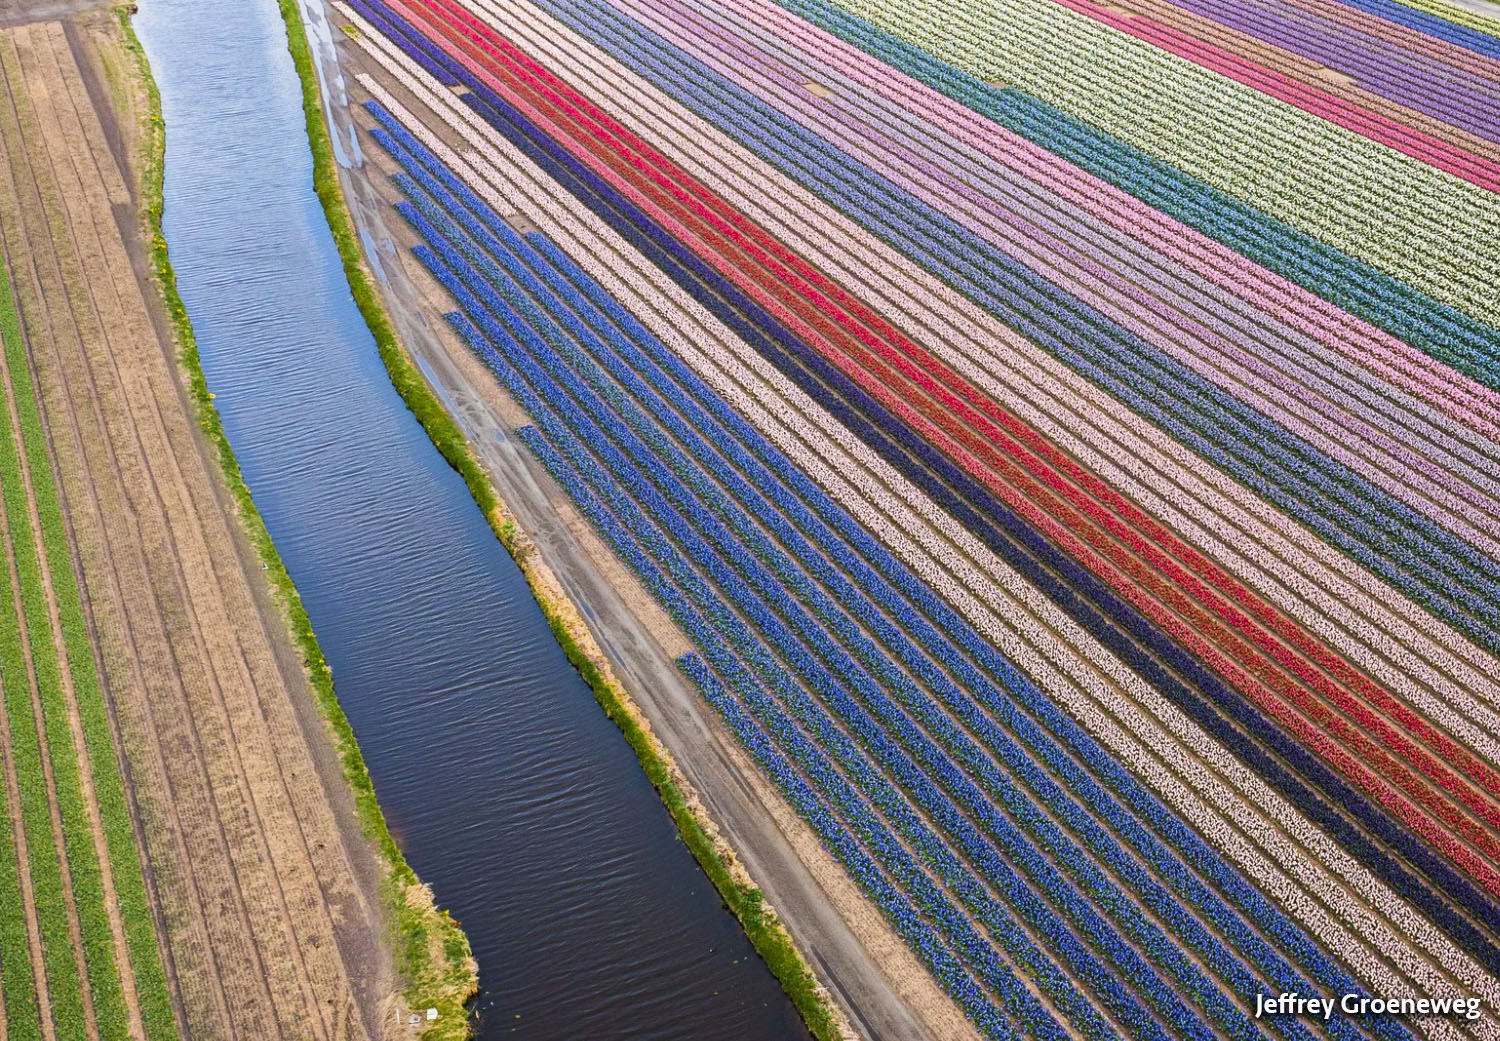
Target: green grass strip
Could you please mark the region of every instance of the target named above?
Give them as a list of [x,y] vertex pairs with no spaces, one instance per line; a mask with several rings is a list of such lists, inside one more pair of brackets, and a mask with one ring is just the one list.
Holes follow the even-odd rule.
[[[70,938],[59,854],[54,844],[39,732],[36,728],[24,651],[9,566],[0,565],[0,678],[10,730],[12,759],[18,782],[34,906],[39,925],[53,1022],[60,1038],[85,1038],[86,1030],[82,990]],[[8,408],[0,420],[0,488],[7,520],[11,555],[16,562],[24,594],[28,581],[25,557],[35,566],[21,470]],[[7,360],[20,342],[19,322],[8,276],[0,264],[0,328]]]
[[[149,92],[150,114],[144,160],[143,189],[152,264],[165,299],[201,427],[214,447],[246,532],[267,571],[308,674],[317,706],[326,722],[365,835],[374,842],[387,867],[384,891],[399,971],[408,984],[403,997],[413,1009],[438,1008],[439,1019],[422,1030],[428,1041],[461,1041],[470,1034],[466,1005],[478,988],[469,942],[448,912],[435,909],[420,889],[420,882],[390,834],[352,728],[337,699],[333,679],[299,595],[254,504],[207,388],[192,326],[179,293],[162,229],[164,137],[159,94],[145,55],[123,9],[119,17]],[[317,192],[327,212],[343,212],[329,141],[323,126],[306,38],[295,10],[282,2],[291,51],[302,80],[309,128],[316,126],[322,137],[312,136]],[[396,348],[394,336],[367,281],[350,279],[356,300],[377,339],[388,369],[398,360],[408,366],[407,380],[421,380]],[[346,267],[360,263],[347,222],[332,229]],[[439,407],[428,418],[446,417]]]
[[838,1021],[812,971],[780,921],[766,913],[760,889],[736,882],[729,865],[677,783],[665,752],[640,724],[628,696],[575,639],[561,605],[552,601],[512,519],[506,518],[499,494],[473,454],[463,433],[399,343],[383,304],[365,268],[341,188],[322,109],[320,91],[296,0],[280,0],[294,60],[303,84],[304,113],[314,156],[315,185],[341,255],[353,295],[374,337],[392,383],[442,456],[458,473],[502,544],[517,562],[564,653],[590,687],[598,703],[623,734],[668,811],[684,841],[791,1000],[818,1041],[834,1041],[842,1036]]
[[0,812],[0,1002],[3,1006],[7,1036],[12,1041],[39,1041],[41,1034],[37,996],[29,958],[29,939],[26,926],[18,866],[16,840],[7,806],[5,812]]
[[817,1041],[840,1041],[843,1035],[837,1019],[808,964],[779,920],[767,914],[759,888],[736,881],[724,857],[675,780],[668,758],[629,709],[629,698],[582,648],[557,610],[542,597],[538,596],[553,633],[569,659],[592,689],[597,701],[623,734],[670,814],[684,842],[717,889],[723,901],[740,922],[752,944],[782,986]]
[[[11,1041],[35,1041],[41,1037],[40,1009],[29,954],[29,940],[20,880],[16,840],[8,807],[0,815],[0,993],[4,1000],[7,1034]],[[0,709],[9,715],[12,688],[24,694],[27,690],[18,634],[14,624],[8,569],[0,567],[0,593],[5,599],[0,605],[0,681],[8,704]],[[0,255],[0,336],[7,343],[20,337],[19,321],[4,262]],[[9,800],[0,790],[0,804]]]

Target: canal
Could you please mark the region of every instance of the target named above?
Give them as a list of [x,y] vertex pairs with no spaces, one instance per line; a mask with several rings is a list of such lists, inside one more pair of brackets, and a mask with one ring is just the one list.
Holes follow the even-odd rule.
[[165,232],[211,390],[255,501],[302,595],[371,771],[389,823],[413,866],[464,925],[481,965],[481,1036],[548,1039],[657,1038],[733,1041],[807,1036],[788,1001],[684,847],[629,749],[556,645],[526,583],[466,493],[392,388],[349,291],[313,187],[298,84],[275,0],[145,0],[135,21],[161,92],[166,127]]

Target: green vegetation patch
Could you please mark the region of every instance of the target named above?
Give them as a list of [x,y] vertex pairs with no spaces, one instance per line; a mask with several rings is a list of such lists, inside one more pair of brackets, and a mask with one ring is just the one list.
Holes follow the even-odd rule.
[[[411,1009],[438,1008],[439,1019],[423,1024],[422,1035],[432,1041],[460,1041],[470,1033],[466,1004],[477,991],[477,971],[468,942],[452,916],[436,908],[389,832],[355,734],[338,701],[332,677],[298,593],[255,506],[208,390],[192,326],[178,291],[162,227],[165,136],[158,89],[125,10],[119,16],[149,92],[149,118],[142,179],[151,258],[174,328],[180,359],[188,375],[200,425],[212,443],[246,531],[268,573],[309,676],[316,703],[327,724],[364,833],[375,843],[387,867],[384,891],[399,971],[408,984],[403,996]],[[289,45],[303,88],[305,113],[314,160],[315,188],[325,209],[357,303],[374,335],[389,369],[395,359],[408,365],[407,379],[420,379],[396,346],[393,332],[362,269],[338,186],[331,145],[319,109],[319,94],[306,38],[295,4],[283,0],[280,8],[288,30]]]
[[[11,628],[6,654],[19,653],[19,632],[25,632],[31,655],[31,675],[42,711],[42,730],[36,731],[24,672],[14,684],[9,673],[5,678],[17,772],[26,811],[27,838],[38,905],[50,924],[43,928],[43,942],[67,946],[66,908],[59,899],[53,907],[53,885],[62,894],[61,862],[55,871],[46,852],[52,849],[44,765],[50,765],[55,799],[84,953],[89,986],[102,1039],[122,1041],[127,1028],[101,877],[83,798],[40,563],[26,501],[25,477],[16,448],[10,414],[7,409],[0,441],[0,473],[10,554],[19,588],[21,622]],[[50,469],[37,470],[35,456],[46,466],[43,434],[28,379],[23,344],[6,337],[5,354],[22,428],[19,433],[36,486],[51,481]],[[61,1013],[72,1018],[72,982],[62,983]],[[40,808],[44,822],[38,826],[31,818],[34,805]],[[47,877],[43,884],[35,878],[38,866]],[[62,525],[58,514],[47,521]],[[8,280],[0,289],[10,295]]]
[[[533,581],[533,587],[557,641],[590,687],[609,718],[619,727],[669,812],[683,840],[719,892],[725,905],[738,918],[751,942],[785,990],[814,1037],[822,1041],[840,1041],[844,1035],[840,1023],[812,971],[780,921],[768,913],[760,889],[735,879],[729,863],[677,782],[666,752],[641,724],[628,696],[581,647],[562,615]],[[516,554],[514,525],[506,520],[500,539]],[[522,566],[531,580],[532,571],[523,561]]]
[[[112,737],[111,726],[75,576],[68,535],[47,450],[39,406],[9,280],[0,271],[0,328],[25,458],[72,685],[117,900],[147,1036],[152,1041],[167,1041],[178,1036],[138,850]],[[83,947],[90,992],[103,1041],[121,1041],[128,1036],[128,1023],[101,872],[84,795],[50,616],[14,443],[7,437],[0,453],[6,513],[35,682],[43,712],[44,729]]]

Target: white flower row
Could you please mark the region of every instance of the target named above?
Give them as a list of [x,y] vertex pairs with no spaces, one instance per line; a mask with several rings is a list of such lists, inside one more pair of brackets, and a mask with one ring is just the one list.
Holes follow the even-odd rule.
[[[1066,619],[1056,616],[1029,585],[991,558],[986,568],[1001,580],[989,581],[953,551],[965,532],[933,530],[945,517],[894,474],[880,474],[880,465],[834,421],[778,378],[752,351],[743,360],[715,345],[734,342],[731,335],[585,210],[577,209],[523,158],[443,93],[423,86],[403,58],[383,54],[403,82],[476,149],[461,159],[412,119],[407,125],[502,211],[520,208],[532,216],[607,289],[615,294],[721,393],[744,405],[747,417],[813,473],[848,510],[856,511],[911,567],[954,599],[960,609],[1160,793],[1340,955],[1373,987],[1401,994],[1409,988],[1337,920],[1341,915],[1426,991],[1440,993],[1452,984],[1387,923],[1392,923],[1434,956],[1453,979],[1486,994],[1497,994],[1496,984],[1418,915],[1372,878],[1171,707],[1155,696]],[[364,84],[394,112],[400,105],[372,79]],[[978,598],[954,583],[955,570],[984,592]],[[1311,850],[1353,889],[1346,889],[1306,852]],[[816,457],[796,433],[818,438]],[[841,473],[861,482],[858,492],[844,482]],[[897,488],[907,503],[896,502],[888,488]],[[919,548],[904,532],[922,539],[927,549]],[[981,600],[990,601],[1005,619],[996,616]],[[1122,691],[1156,716],[1144,714]],[[1087,662],[1057,635],[1085,653]],[[872,501],[892,512],[875,513]]]
[[[1500,763],[1500,714],[1473,699],[1470,690],[1484,691],[1500,706],[1500,670],[1473,670],[1447,656],[1445,648],[1458,638],[1413,604],[1410,612],[1432,623],[1435,641],[1426,642],[1397,620],[1364,624],[1348,609],[1351,602],[1378,614],[1378,605],[1348,588],[1321,594],[1305,580],[1320,573],[1298,550],[1322,550],[1396,599],[1402,599],[1356,565],[1216,471],[1220,483],[1232,487],[1297,541],[1281,549],[1281,562],[1261,552],[1257,539],[1285,542],[1220,520],[1211,537],[1178,515],[1183,510],[1202,515],[1201,502],[1221,498],[1194,487],[1194,476],[1212,468],[1082,380],[1028,341],[977,308],[853,222],[821,205],[808,191],[672,101],[563,26],[528,7],[514,13],[489,0],[473,4],[535,53],[582,72],[578,78],[613,114],[876,307],[884,315],[1109,482],[1227,566],[1422,713],[1492,761]],[[1132,481],[1120,481],[1110,460],[1127,465],[1155,456],[1152,466],[1136,465]],[[1064,402],[1094,398],[1095,408],[1082,417]],[[1102,446],[1085,446],[1076,436],[1104,429]],[[1434,670],[1412,650],[1450,659]],[[1175,458],[1167,463],[1152,446],[1164,446]],[[1253,568],[1238,560],[1246,551],[1258,558]],[[1157,505],[1153,488],[1165,493],[1169,503]],[[1235,516],[1225,503],[1214,514]],[[1302,598],[1287,595],[1285,587],[1298,589]],[[1364,640],[1350,640],[1350,628]],[[1049,416],[1048,404],[1062,415]]]

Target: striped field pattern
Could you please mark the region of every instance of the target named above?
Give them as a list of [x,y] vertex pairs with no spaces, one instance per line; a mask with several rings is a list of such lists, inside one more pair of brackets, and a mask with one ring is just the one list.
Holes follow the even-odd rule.
[[[983,1037],[1500,1037],[1500,108],[1500,24],[1435,0],[408,0],[337,0],[360,64],[367,139],[390,158],[418,259],[453,300],[447,320],[529,418],[519,437],[694,645],[678,664],[714,712]],[[1330,1017],[1258,1016],[1256,995],[1354,995]],[[1430,1015],[1361,1012],[1359,999],[1462,999],[1459,1009]]]

